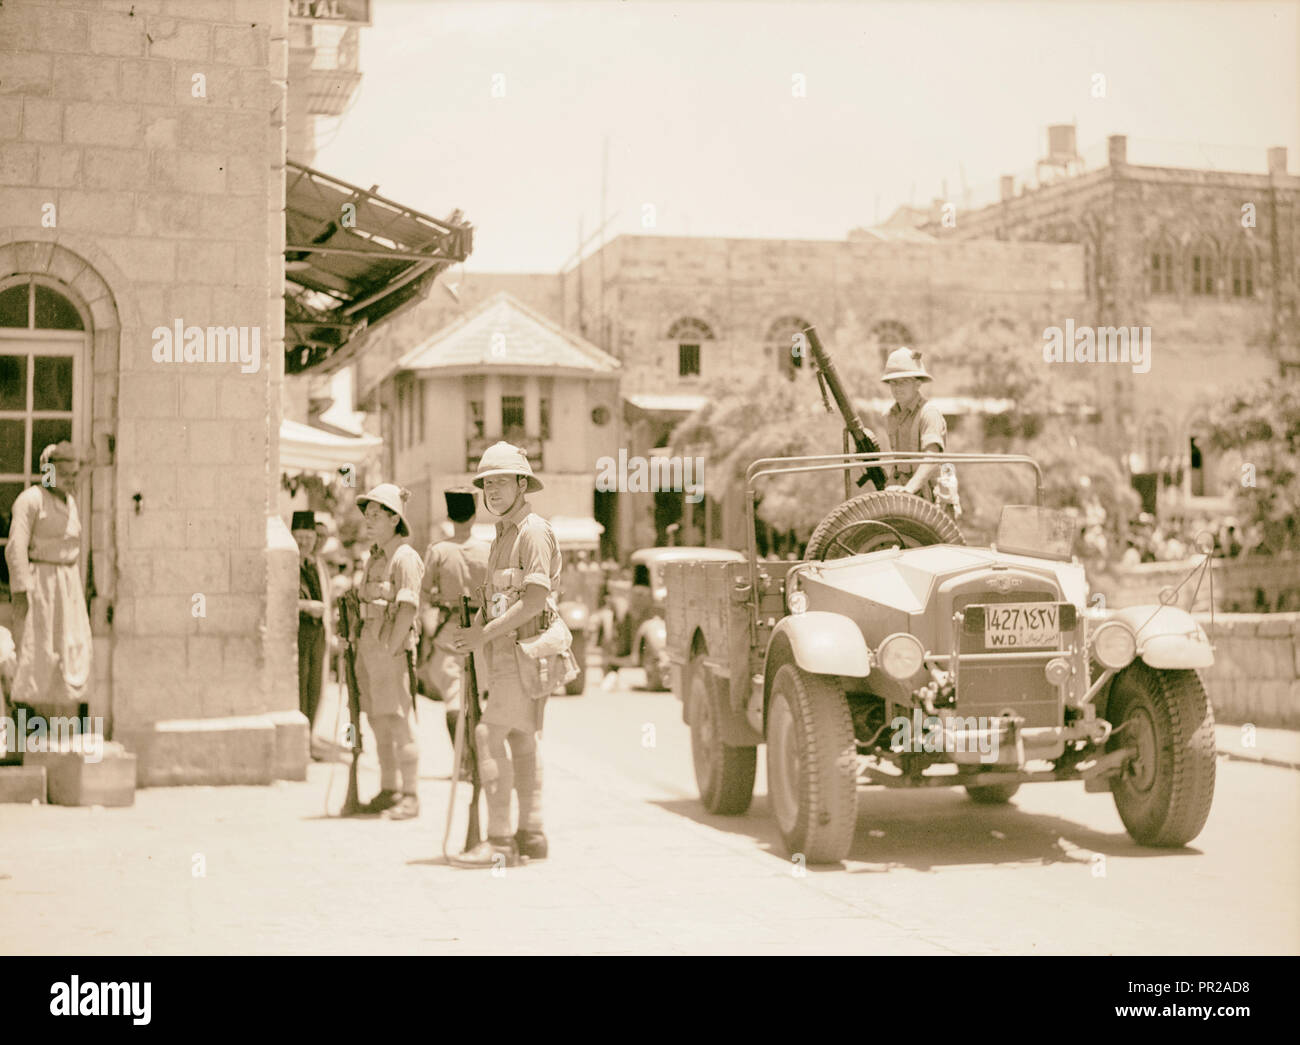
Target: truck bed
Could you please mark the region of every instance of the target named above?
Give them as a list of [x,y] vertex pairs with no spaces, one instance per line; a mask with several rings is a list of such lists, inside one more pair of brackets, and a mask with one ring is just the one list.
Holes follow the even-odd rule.
[[760,671],[771,629],[784,614],[784,581],[788,570],[800,563],[783,561],[759,563],[759,624],[752,630],[753,601],[750,589],[750,565],[745,562],[682,562],[665,564],[664,573],[666,589],[666,640],[672,669],[674,690],[681,699],[681,668],[688,662],[697,644],[702,641],[707,652],[705,663],[718,680],[726,680],[734,710],[742,708],[748,698],[751,676]]

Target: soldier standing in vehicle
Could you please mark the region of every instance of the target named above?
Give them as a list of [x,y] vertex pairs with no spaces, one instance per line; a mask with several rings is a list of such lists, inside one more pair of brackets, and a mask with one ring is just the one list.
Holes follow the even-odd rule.
[[[922,384],[933,380],[922,364],[921,354],[903,346],[889,354],[881,380],[888,384],[896,403],[886,415],[886,428],[890,450],[909,453],[924,452],[942,452],[946,447],[947,431],[945,419],[937,407],[927,401],[922,393]],[[899,463],[886,468],[891,481],[887,488],[914,494],[930,501],[935,500],[929,482],[939,477],[939,465],[934,463]]]
[[[545,858],[548,848],[541,817],[541,770],[537,739],[546,694],[535,691],[537,679],[526,677],[518,641],[540,635],[558,614],[557,596],[562,560],[550,523],[534,513],[525,495],[542,489],[522,449],[500,441],[484,451],[473,483],[484,491],[484,506],[498,520],[489,555],[483,612],[469,629],[456,629],[452,647],[461,654],[475,653],[480,684],[485,681],[489,694],[479,731],[479,763],[488,805],[487,840],[451,862],[457,867],[515,866],[521,855],[534,859]],[[519,829],[513,836],[510,831],[511,788],[517,793]]]
[[426,657],[421,666],[422,673],[437,688],[444,702],[447,728],[454,742],[456,724],[461,708],[461,693],[464,658],[453,649],[450,639],[454,629],[448,625],[459,617],[461,596],[468,596],[475,610],[486,575],[489,543],[471,535],[477,507],[473,488],[461,488],[444,491],[447,514],[455,530],[450,538],[431,544],[424,557],[424,613],[421,644]]
[[387,819],[402,820],[418,816],[418,748],[411,722],[414,698],[413,663],[423,566],[419,554],[403,540],[411,534],[402,506],[409,492],[385,482],[355,500],[363,515],[365,537],[373,542],[359,589],[362,624],[355,663],[362,707],[374,732],[381,773],[380,791],[361,810],[367,813],[382,813]]

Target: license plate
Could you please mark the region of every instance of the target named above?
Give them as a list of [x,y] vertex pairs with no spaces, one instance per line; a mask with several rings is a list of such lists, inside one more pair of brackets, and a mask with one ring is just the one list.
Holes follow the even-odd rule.
[[1060,636],[1060,608],[1058,604],[1030,603],[1011,603],[985,606],[984,644],[986,649],[1009,649],[1058,645]]

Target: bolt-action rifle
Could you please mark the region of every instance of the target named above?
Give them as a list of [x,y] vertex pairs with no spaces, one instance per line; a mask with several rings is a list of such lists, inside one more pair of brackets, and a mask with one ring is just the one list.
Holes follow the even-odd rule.
[[[871,432],[865,428],[846,394],[834,364],[823,346],[814,327],[810,326],[803,331],[812,356],[824,402],[829,412],[830,404],[827,398],[827,390],[836,405],[858,453],[877,453],[881,451]],[[884,472],[880,467],[872,465],[866,468],[864,474],[856,481],[860,487],[870,480],[877,490],[883,490],[887,482]]]
[[[482,787],[476,731],[482,715],[473,655],[466,655],[462,686],[463,704],[456,726],[451,788],[442,846],[444,857],[449,859],[447,847],[463,755],[468,763],[472,794],[464,850],[469,851],[481,842],[481,834],[479,812]],[[468,596],[462,596],[460,606],[460,627],[467,628],[471,627],[471,604]]]
[[360,602],[357,591],[353,589],[346,592],[339,601],[340,630],[345,642],[343,659],[345,680],[348,697],[348,705],[351,739],[351,763],[349,769],[347,794],[339,816],[351,816],[361,812],[358,792],[358,764],[362,749],[360,718],[360,695],[356,672],[356,646],[359,639],[361,624]]

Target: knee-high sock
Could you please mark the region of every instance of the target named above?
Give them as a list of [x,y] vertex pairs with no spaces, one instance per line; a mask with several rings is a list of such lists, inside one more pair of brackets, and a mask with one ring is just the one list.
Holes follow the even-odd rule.
[[532,732],[512,731],[510,735],[510,744],[514,769],[514,780],[518,798],[519,829],[527,831],[542,831],[542,809],[541,796],[542,772],[539,743]]
[[506,744],[507,727],[495,725],[479,724],[480,736],[486,739],[486,744],[480,746],[487,748],[487,758],[479,764],[484,789],[487,796],[489,838],[503,839],[512,836],[510,814],[511,794],[514,783],[514,774],[511,756]]
[[395,791],[400,790],[400,768],[395,734],[400,720],[399,716],[387,715],[376,715],[370,719],[370,724],[375,736],[377,754],[380,765],[381,778],[380,789]]
[[418,769],[419,751],[409,716],[394,716],[394,753],[399,767],[401,779],[401,790],[407,794],[418,795]]

